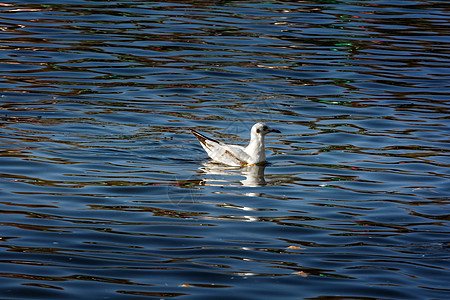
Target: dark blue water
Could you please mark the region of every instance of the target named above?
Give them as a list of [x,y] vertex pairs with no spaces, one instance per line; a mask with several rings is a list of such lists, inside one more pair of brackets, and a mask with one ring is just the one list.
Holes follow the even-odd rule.
[[[0,299],[340,299],[448,299],[450,294],[449,175],[450,7],[447,1],[187,1],[171,2],[70,0],[57,4],[41,1],[0,2]],[[233,168],[211,163],[195,137],[187,129],[192,127],[216,139],[246,145],[251,126],[260,120],[283,132],[266,137],[268,165],[263,167]]]

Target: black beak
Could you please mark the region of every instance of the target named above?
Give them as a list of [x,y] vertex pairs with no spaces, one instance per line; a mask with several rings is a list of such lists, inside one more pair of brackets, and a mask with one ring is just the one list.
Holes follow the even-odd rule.
[[276,129],[270,129],[269,133],[270,132],[280,133],[282,132]]

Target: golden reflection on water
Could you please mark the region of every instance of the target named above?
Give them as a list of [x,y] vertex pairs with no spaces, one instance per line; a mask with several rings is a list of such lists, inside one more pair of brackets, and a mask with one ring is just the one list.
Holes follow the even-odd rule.
[[[448,234],[448,125],[449,63],[447,29],[448,12],[440,1],[409,3],[407,9],[398,3],[266,2],[118,3],[88,2],[0,4],[2,14],[0,64],[0,269],[5,288],[0,292],[2,298],[21,299],[47,298],[76,299],[85,294],[92,298],[216,298],[227,294],[245,299],[284,298],[444,299],[448,293]],[[260,120],[275,124],[284,134],[266,140],[269,165],[233,169],[210,162],[186,129],[197,126],[215,138],[219,135],[239,143],[247,141],[248,127]]]

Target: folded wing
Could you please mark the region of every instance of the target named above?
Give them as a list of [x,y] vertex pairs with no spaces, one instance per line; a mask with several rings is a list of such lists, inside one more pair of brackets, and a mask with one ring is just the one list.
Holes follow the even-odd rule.
[[197,138],[202,146],[209,156],[209,157],[218,162],[233,166],[237,166],[246,165],[250,157],[248,155],[244,150],[244,147],[239,146],[235,145],[227,145],[221,142],[207,137],[192,129],[189,129]]

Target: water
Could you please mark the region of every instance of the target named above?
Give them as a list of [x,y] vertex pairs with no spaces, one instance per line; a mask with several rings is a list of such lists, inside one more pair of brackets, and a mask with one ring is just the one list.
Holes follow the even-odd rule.
[[[255,1],[111,2],[70,0],[58,5],[43,1],[1,2],[0,119],[0,299],[15,299],[309,299],[448,299],[449,295],[449,142],[450,37],[448,33],[449,7],[447,1]],[[214,138],[245,145],[252,124],[262,120],[283,133],[267,136],[268,166],[239,169],[212,164],[187,128],[192,127]]]

